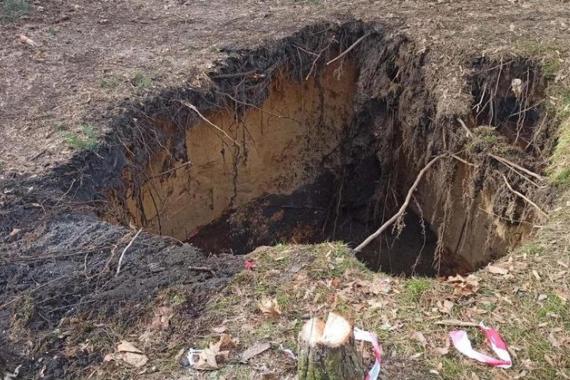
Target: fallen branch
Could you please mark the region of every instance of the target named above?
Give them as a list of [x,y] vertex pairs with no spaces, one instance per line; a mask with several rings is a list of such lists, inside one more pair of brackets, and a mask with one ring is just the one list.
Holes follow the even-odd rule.
[[404,202],[397,213],[395,214],[377,230],[371,235],[367,238],[358,246],[354,250],[355,252],[359,252],[386,230],[403,215],[409,204],[412,198],[414,192],[418,186],[422,178],[435,162],[444,157],[449,157],[446,153],[433,158],[419,173],[407,194]]
[[479,323],[473,322],[468,322],[457,320],[443,320],[435,322],[436,325],[454,326],[465,327],[479,327],[480,325]]
[[349,47],[339,55],[335,58],[331,60],[326,63],[327,66],[340,59],[350,52],[352,50],[367,37],[372,33],[368,32],[358,39]]
[[190,109],[196,113],[201,119],[221,133],[234,144],[240,148],[240,144],[228,135],[225,131],[205,117],[197,108],[197,107],[189,103],[183,102],[179,102]]
[[511,186],[506,177],[504,174],[499,172],[510,191],[524,200],[531,205],[540,212],[543,216],[548,217],[548,214],[544,211],[535,203],[523,194],[517,191]]
[[120,272],[122,263],[124,256],[127,251],[132,245],[134,241],[135,241],[142,231],[142,229],[141,227],[123,250],[120,256],[118,263],[116,272],[116,276],[118,276]]

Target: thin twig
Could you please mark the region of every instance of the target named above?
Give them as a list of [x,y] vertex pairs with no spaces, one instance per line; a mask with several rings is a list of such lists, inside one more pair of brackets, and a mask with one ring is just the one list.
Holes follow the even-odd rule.
[[456,154],[451,154],[450,156],[455,159],[465,164],[466,165],[474,167],[477,167],[477,165],[466,160],[462,158]]
[[499,172],[499,173],[502,177],[503,178],[505,183],[511,192],[525,200],[525,201],[531,205],[540,212],[543,216],[548,217],[548,214],[539,207],[538,205],[523,194],[517,191],[511,186],[506,177],[504,174]]
[[182,104],[187,107],[193,111],[204,121],[208,124],[213,127],[221,133],[234,144],[240,148],[240,144],[228,135],[225,131],[205,117],[197,108],[197,107],[189,103],[185,102],[179,102]]
[[179,165],[162,172],[150,177],[146,178],[147,181],[150,180],[157,178],[178,170],[182,168],[192,164],[193,163],[189,160]]
[[443,154],[433,158],[423,169],[421,169],[419,173],[407,194],[404,202],[397,213],[393,215],[390,219],[383,224],[380,228],[367,238],[358,246],[354,250],[355,252],[359,252],[386,230],[388,229],[388,227],[398,220],[403,214],[409,205],[412,198],[414,192],[418,186],[422,178],[435,162],[444,157],[448,156],[447,154]]
[[306,82],[308,80],[313,72],[314,68],[315,70],[316,65],[322,54],[324,52],[329,49],[330,45],[330,42],[326,47],[320,50],[317,56],[313,61],[310,69],[308,73],[305,78]]
[[291,120],[297,123],[297,124],[301,124],[301,122],[289,116],[287,116],[275,113],[265,110],[262,108],[254,104],[239,100],[231,95],[227,93],[219,91],[214,91],[217,93],[225,96],[229,98],[233,101],[238,104],[240,104],[257,109],[263,113],[279,118],[282,118]]
[[348,48],[335,58],[331,60],[326,63],[327,66],[340,59],[350,52],[353,49],[361,42],[372,33],[368,32],[358,39]]
[[127,251],[131,246],[138,236],[139,236],[143,229],[141,227],[123,250],[120,256],[118,263],[116,272],[116,276],[118,276],[120,272],[122,263],[124,256]]
[[502,157],[489,153],[489,156],[500,162],[504,164],[509,165],[524,172],[529,175],[541,181],[545,180],[544,179],[543,177],[517,164]]
[[465,327],[479,327],[480,325],[479,323],[473,322],[469,322],[457,320],[443,320],[435,322],[436,325],[454,326]]
[[190,270],[202,272],[208,272],[212,274],[213,275],[215,275],[215,271],[212,269],[208,267],[194,266],[189,266],[188,269]]
[[210,77],[210,78],[215,79],[224,79],[241,77],[246,76],[255,75],[253,74],[264,75],[262,74],[258,74],[258,70],[254,69],[246,72],[231,73],[225,74],[219,74],[211,76]]

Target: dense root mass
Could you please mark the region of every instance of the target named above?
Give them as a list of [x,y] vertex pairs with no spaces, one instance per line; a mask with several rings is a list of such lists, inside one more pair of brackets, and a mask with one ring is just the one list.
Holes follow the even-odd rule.
[[[109,206],[101,211],[108,220],[138,226],[155,233],[187,241],[207,252],[247,253],[257,246],[285,242],[308,243],[339,239],[355,246],[398,210],[419,169],[435,155],[445,153],[449,158],[434,166],[418,186],[407,211],[394,226],[359,255],[372,268],[398,274],[447,274],[468,272],[504,254],[530,232],[535,211],[513,193],[505,194],[501,171],[524,183],[525,177],[493,158],[492,152],[522,157],[526,151],[534,153],[543,148],[534,129],[547,127],[536,100],[543,95],[544,84],[532,62],[515,61],[489,69],[491,62],[476,61],[473,79],[473,113],[446,114],[437,108],[434,95],[427,86],[422,68],[424,55],[415,51],[413,45],[401,37],[386,38],[382,30],[354,23],[337,29],[308,30],[289,39],[271,51],[262,49],[213,73],[213,105],[200,112],[192,102],[197,99],[179,99],[148,118],[144,128],[135,124],[133,134],[140,134],[143,147],[130,142],[128,158],[133,164],[122,171],[122,185],[108,190]],[[148,140],[154,141],[155,149],[149,151]],[[137,154],[142,148],[145,155],[141,160]]]

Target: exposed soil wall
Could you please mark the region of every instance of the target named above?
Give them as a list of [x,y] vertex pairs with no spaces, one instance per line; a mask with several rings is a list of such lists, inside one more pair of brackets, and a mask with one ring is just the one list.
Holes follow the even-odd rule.
[[[155,233],[190,242],[208,252],[230,251],[244,254],[258,245],[289,241],[304,243],[339,239],[355,245],[397,210],[419,170],[430,157],[446,152],[450,155],[421,183],[410,209],[421,219],[417,241],[426,240],[426,229],[437,236],[437,242],[415,251],[394,248],[394,243],[405,228],[405,222],[393,231],[381,254],[382,243],[368,252],[368,256],[385,255],[390,263],[400,259],[404,274],[416,271],[418,252],[422,252],[423,273],[461,272],[467,272],[505,254],[531,232],[532,211],[517,199],[497,191],[499,187],[489,168],[496,166],[482,154],[465,148],[480,141],[469,129],[477,131],[486,114],[491,137],[520,154],[533,145],[530,136],[544,119],[536,102],[544,87],[534,66],[519,62],[500,63],[498,76],[485,65],[474,66],[472,103],[458,107],[477,109],[471,114],[444,115],[438,112],[436,98],[425,83],[424,58],[405,37],[386,38],[381,31],[351,24],[335,32],[324,29],[318,34],[300,34],[304,44],[290,43],[281,58],[263,69],[251,68],[250,59],[243,60],[237,73],[212,74],[220,104],[198,116],[186,100],[178,100],[176,115],[183,111],[194,117],[181,120],[164,113],[151,117],[149,127],[156,136],[163,136],[142,166],[127,166],[122,172],[122,185],[107,194],[111,205],[102,210],[107,220],[139,226]],[[363,35],[350,58],[325,63]],[[512,97],[514,80],[520,81],[521,90]],[[459,127],[459,119],[467,120],[466,131]]]
[[141,187],[133,183],[128,184],[126,208],[133,224],[142,226],[154,233],[171,236],[184,241],[196,234],[199,228],[222,216],[227,210],[240,206],[265,194],[289,194],[299,187],[312,181],[324,167],[338,167],[340,159],[338,149],[345,130],[349,125],[352,113],[352,97],[356,81],[356,68],[350,64],[330,66],[318,76],[302,82],[294,80],[284,71],[277,73],[270,86],[268,96],[261,107],[252,107],[239,117],[230,109],[204,115],[225,132],[227,136],[203,120],[185,128],[186,134],[183,141],[173,141],[171,145],[180,144],[185,150],[189,161],[181,162],[172,159],[172,154],[167,150],[161,150],[155,154],[145,173],[148,179]]

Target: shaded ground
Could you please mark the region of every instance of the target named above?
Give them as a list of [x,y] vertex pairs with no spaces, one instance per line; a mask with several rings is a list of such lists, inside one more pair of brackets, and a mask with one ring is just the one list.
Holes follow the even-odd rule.
[[[346,20],[349,16],[379,22],[409,36],[419,49],[427,49],[428,88],[438,96],[438,113],[457,111],[458,97],[464,96],[464,63],[483,55],[508,58],[514,53],[537,57],[552,81],[561,87],[567,82],[570,33],[567,23],[570,15],[567,4],[559,1],[404,1],[397,3],[382,1],[243,1],[168,1],[64,2],[52,0],[33,5],[25,17],[0,24],[0,207],[0,339],[10,341],[11,348],[2,351],[10,365],[24,362],[23,377],[72,378],[93,375],[101,377],[136,377],[138,373],[116,362],[102,364],[102,358],[122,339],[136,340],[152,360],[144,371],[160,378],[180,373],[177,356],[181,348],[202,347],[213,338],[211,326],[225,325],[229,334],[241,338],[241,349],[262,338],[291,349],[302,317],[335,308],[351,315],[360,326],[378,331],[388,350],[386,372],[391,378],[488,378],[492,377],[569,378],[569,353],[567,207],[564,197],[557,201],[553,218],[541,231],[537,242],[502,260],[508,275],[477,274],[481,290],[462,298],[451,297],[453,286],[436,280],[390,279],[390,291],[369,294],[369,285],[386,279],[361,269],[340,246],[294,247],[253,254],[259,265],[254,273],[242,273],[222,294],[209,301],[242,267],[242,257],[206,257],[187,245],[143,234],[127,253],[120,276],[115,276],[120,254],[136,231],[100,222],[86,205],[70,198],[52,168],[65,163],[77,151],[92,147],[98,135],[111,128],[109,120],[146,97],[170,87],[200,86],[216,60],[227,57],[227,49],[251,48],[265,41],[283,37],[315,21]],[[442,346],[445,329],[428,323],[441,317],[484,321],[500,327],[516,355],[516,367],[512,372],[490,371],[451,354],[442,356],[432,348]],[[276,349],[265,353],[258,366],[245,367],[243,378],[249,378],[250,372],[290,374],[293,367]],[[260,297],[277,295],[284,312],[275,322],[259,315],[256,305]],[[160,306],[174,308],[176,316],[164,330],[142,339]],[[289,292],[290,276],[300,276],[295,286],[302,288],[321,287],[322,295],[308,294],[309,303],[303,303],[305,294]],[[438,303],[447,298],[455,305],[450,313],[442,311]],[[33,40],[36,46],[21,42],[20,33]],[[370,281],[366,286],[353,286],[356,280]],[[39,187],[35,177],[48,174]],[[232,312],[236,319],[223,322]],[[429,343],[417,338],[420,331]],[[341,302],[333,303],[339,292]]]

